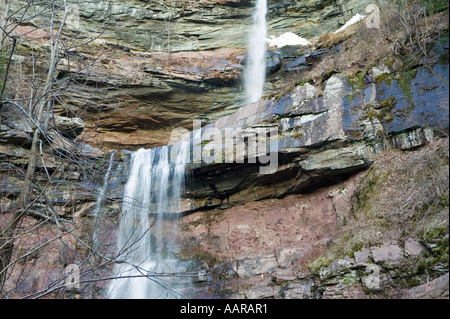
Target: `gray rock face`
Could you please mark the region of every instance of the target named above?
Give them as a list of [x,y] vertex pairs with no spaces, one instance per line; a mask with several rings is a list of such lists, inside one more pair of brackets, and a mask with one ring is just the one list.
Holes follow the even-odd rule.
[[250,277],[263,274],[269,273],[275,270],[278,266],[276,256],[272,256],[262,256],[255,259],[249,259],[238,261],[237,270],[236,272],[238,276],[242,278],[246,277]]
[[320,277],[322,281],[323,280],[337,276],[338,274],[350,272],[351,268],[355,267],[355,260],[347,257],[347,258],[343,259],[339,259],[334,261],[329,265],[325,268],[321,269],[320,273]]
[[380,247],[376,247],[371,249],[372,254],[374,261],[378,263],[381,262],[386,262],[392,264],[398,264],[403,257],[403,253],[401,248],[398,245],[394,244],[388,244]]
[[370,249],[364,249],[360,251],[354,253],[355,261],[355,265],[358,266],[362,266],[369,262],[370,259],[369,258],[371,254],[371,253]]
[[426,284],[419,286],[413,288],[405,292],[402,298],[405,299],[448,299],[449,295],[449,272],[441,277],[434,280]]
[[[367,76],[368,85],[356,91],[342,75],[334,75],[326,81],[322,94],[310,84],[295,87],[291,92],[277,99],[263,100],[243,108],[233,115],[224,117],[202,129],[203,137],[209,131],[214,131],[223,137],[231,129],[242,129],[241,135],[258,136],[262,129],[276,128],[276,136],[272,135],[265,149],[251,149],[253,157],[247,155],[245,164],[217,162],[209,163],[202,162],[191,165],[194,183],[191,193],[194,197],[193,209],[204,207],[226,207],[248,201],[281,196],[333,178],[333,176],[354,172],[369,166],[380,151],[390,147],[405,150],[417,148],[429,143],[442,128],[448,130],[448,87],[438,77],[448,79],[448,68],[436,63],[432,73],[429,69],[420,67],[415,71],[416,76],[407,81],[407,88],[398,81],[377,81]],[[193,150],[206,147],[218,154],[232,152],[239,138],[227,143],[203,139],[194,141]],[[270,152],[279,156],[273,160],[279,165],[269,174],[262,174],[260,169],[265,165],[260,162],[250,160]],[[394,73],[388,75],[397,78],[407,75]],[[384,117],[376,112],[385,108]],[[426,82],[434,85],[425,90]],[[433,71],[440,77],[432,76]]]
[[404,248],[406,256],[410,256],[414,257],[420,255],[420,254],[424,249],[420,243],[416,240],[409,238],[405,243],[405,248]]
[[314,295],[312,291],[314,286],[314,281],[310,279],[306,280],[305,280],[300,283],[295,283],[287,285],[283,290],[284,298],[287,299],[312,299]]
[[[255,2],[251,0],[227,1],[223,0],[168,2],[160,0],[137,1],[84,1],[72,0],[68,2],[76,5],[80,14],[79,27],[84,33],[97,32],[105,25],[103,40],[131,48],[149,51],[176,51],[207,50],[224,47],[245,47],[247,42],[247,32]],[[342,7],[332,1],[327,0],[299,1],[287,0],[289,1],[269,1],[269,34],[277,36],[289,31],[293,31],[304,37],[311,37],[338,29],[351,14],[362,13],[370,1],[347,1],[346,6]]]
[[28,143],[30,139],[30,135],[26,132],[25,131],[11,128],[5,125],[1,125],[0,130],[0,139],[3,143],[22,144]]
[[279,292],[279,288],[277,287],[273,287],[265,285],[263,286],[258,286],[254,287],[246,292],[245,294],[248,300],[249,299],[253,300],[260,299],[267,299],[271,298],[272,299],[277,296]]
[[66,137],[71,138],[75,138],[81,134],[84,130],[85,126],[83,122],[80,118],[69,118],[61,116],[54,116],[51,122],[52,126],[56,129],[63,135]]
[[294,274],[294,273],[291,269],[287,268],[289,269],[279,269],[273,272],[271,276],[273,281],[279,283],[287,282],[295,280],[298,276]]
[[[245,53],[248,41],[248,31],[252,22],[251,17],[256,1],[248,0],[165,1],[161,0],[131,1],[108,0],[96,1],[69,0],[70,14],[66,32],[79,32],[81,37],[97,37],[87,48],[71,50],[71,64],[65,59],[61,60],[60,74],[76,73],[78,83],[84,83],[83,76],[90,83],[86,86],[73,84],[73,91],[64,95],[64,105],[88,111],[83,118],[89,143],[103,150],[151,148],[167,144],[171,130],[178,127],[191,127],[193,117],[209,123],[238,110],[245,102],[241,84]],[[364,12],[370,0],[358,0],[346,1],[345,7],[328,0],[301,1],[287,0],[283,1],[268,1],[268,36],[278,36],[286,32],[294,32],[305,39],[338,29],[352,14]],[[282,50],[276,50],[268,59],[268,72],[274,72],[283,68]],[[75,65],[95,59],[105,60],[90,68],[88,73],[75,71]],[[37,51],[46,52],[48,44],[30,42],[30,46]],[[293,70],[304,67],[301,58],[286,69]],[[12,10],[23,8],[26,1],[13,1]],[[46,73],[46,64],[37,62],[42,74]],[[194,62],[188,55],[201,53]],[[28,61],[26,56],[17,56],[18,60]],[[227,50],[225,57],[215,51]],[[211,52],[219,57],[215,59],[208,57]],[[202,65],[210,59],[211,65]],[[90,100],[82,96],[96,97]],[[21,30],[25,35],[30,30]],[[38,25],[43,21],[33,21]]]

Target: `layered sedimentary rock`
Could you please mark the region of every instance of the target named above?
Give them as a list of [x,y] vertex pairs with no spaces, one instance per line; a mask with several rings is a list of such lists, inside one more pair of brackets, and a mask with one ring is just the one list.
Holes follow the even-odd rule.
[[[56,105],[56,112],[63,116],[77,114],[85,123],[84,135],[79,139],[104,150],[146,148],[167,144],[170,132],[177,127],[190,127],[193,117],[207,123],[234,112],[244,105],[245,96],[241,83],[249,27],[254,1],[155,1],[69,1],[70,14],[64,34],[76,34],[80,41],[89,41],[87,45],[74,47],[59,65],[61,77],[77,74],[72,89],[61,97],[64,105]],[[310,38],[336,29],[357,12],[363,12],[369,1],[350,1],[341,6],[333,1],[318,0],[314,1],[269,1],[269,35],[278,36],[286,32],[294,32],[303,37]],[[23,72],[31,73],[30,48],[35,53],[35,60],[45,75],[48,32],[44,30],[35,31],[33,26],[28,25],[17,29],[17,34],[25,34],[31,41],[19,50],[16,60],[19,66],[26,68]],[[13,10],[20,8],[21,1],[12,3]],[[25,87],[19,82],[16,87]],[[12,96],[18,94],[11,89]]]
[[[448,138],[436,138],[432,143],[419,149],[404,151],[391,149],[380,153],[369,171],[364,171],[333,184],[325,185],[311,192],[289,195],[279,199],[267,199],[222,210],[217,209],[198,212],[183,218],[184,231],[182,243],[184,256],[200,259],[203,264],[198,278],[208,290],[227,298],[245,298],[254,299],[269,298],[324,299],[417,298],[446,298],[448,294],[448,207],[448,164]],[[427,172],[431,164],[433,173]],[[199,294],[206,293],[199,289]]]
[[[419,67],[415,70],[395,72],[384,66],[385,72],[376,76],[370,70],[364,78],[365,84],[359,88],[355,87],[349,79],[342,75],[334,75],[326,81],[321,90],[307,83],[294,87],[290,93],[271,100],[263,100],[243,108],[231,116],[225,117],[205,127],[201,133],[217,130],[224,138],[229,128],[240,128],[244,134],[257,136],[263,128],[267,134],[270,127],[276,128],[276,137],[272,134],[262,149],[254,153],[254,158],[271,153],[275,154],[276,168],[271,174],[261,174],[262,164],[244,164],[208,163],[202,162],[191,166],[193,173],[193,183],[194,209],[208,207],[225,207],[270,197],[277,197],[303,190],[313,185],[369,167],[381,150],[392,147],[403,150],[414,149],[431,142],[435,136],[448,129],[448,87],[444,79],[448,79],[448,65],[436,63],[431,70],[427,67]],[[204,139],[198,143],[219,153],[236,152],[237,138],[230,146],[225,139],[214,150],[214,137],[210,140]],[[252,144],[247,142],[246,147]]]
[[[332,70],[318,81],[302,81],[275,97],[267,97],[252,105],[244,106],[240,83],[245,65],[246,35],[253,1],[139,1],[79,2],[81,34],[99,36],[95,41],[63,58],[57,77],[61,79],[78,71],[78,63],[85,67],[98,58],[98,62],[76,75],[72,90],[60,97],[65,106],[57,105],[50,145],[44,142],[42,158],[38,158],[36,181],[46,184],[50,176],[54,183],[48,190],[48,202],[41,198],[29,212],[40,219],[55,215],[47,209],[50,202],[58,215],[74,223],[81,241],[71,238],[66,262],[74,262],[87,252],[84,244],[96,227],[107,234],[102,251],[108,256],[113,254],[115,224],[128,172],[128,152],[116,152],[109,188],[104,199],[107,203],[102,227],[93,223],[96,194],[110,157],[99,150],[130,150],[167,144],[174,127],[193,128],[193,119],[202,120],[204,134],[213,128],[226,137],[226,130],[239,130],[250,136],[275,128],[269,143],[252,155],[277,154],[272,172],[261,173],[262,165],[250,163],[252,157],[247,155],[244,163],[194,163],[189,166],[190,181],[185,194],[187,205],[183,212],[182,257],[201,261],[198,281],[208,281],[204,296],[210,298],[211,290],[227,297],[268,298],[342,298],[374,296],[407,297],[443,297],[448,275],[425,286],[425,272],[432,271],[433,279],[449,270],[442,266],[449,234],[430,222],[430,233],[410,233],[386,240],[378,238],[346,248],[341,253],[314,261],[327,250],[344,227],[365,218],[354,215],[370,196],[358,189],[364,179],[370,187],[377,185],[386,198],[395,185],[384,186],[377,178],[365,178],[365,172],[387,148],[410,152],[393,154],[398,160],[448,133],[448,43],[438,46],[428,58],[408,69],[380,63],[365,70],[360,78]],[[355,12],[363,13],[367,1],[349,1],[342,7],[331,1],[270,1],[269,36],[291,31],[308,38],[336,29]],[[21,177],[26,166],[32,129],[19,110],[4,109],[0,131],[0,173],[1,217],[5,219],[21,190]],[[311,68],[331,51],[339,51],[339,46],[319,49],[295,46],[268,52],[268,91],[287,76],[306,68]],[[448,156],[438,160],[436,180],[443,181],[439,188],[413,184],[409,190],[398,190],[402,204],[388,207],[381,218],[367,222],[373,225],[394,218],[409,221],[423,218],[403,209],[413,197],[410,190],[441,190],[438,209],[448,208],[448,190],[439,165],[448,162]],[[52,282],[41,273],[63,273],[59,250],[53,247],[50,260],[45,251],[30,257],[32,270],[15,293],[25,295],[34,286],[45,290]],[[46,31],[32,32],[31,26],[22,26],[16,31],[31,38],[42,37],[42,43],[33,44],[38,69],[45,74]],[[204,136],[194,144],[203,151],[216,145],[223,152],[235,148],[235,141],[229,144]],[[15,63],[17,72],[30,69],[29,47],[18,47]],[[382,272],[380,289],[370,276],[375,266]],[[19,79],[11,85],[13,97],[23,85]],[[437,148],[431,148],[420,160],[430,159]],[[76,160],[65,161],[68,145]],[[431,204],[424,201],[417,209],[420,214]],[[219,285],[229,279],[230,292]],[[409,169],[416,162],[407,160],[404,165]],[[83,156],[84,163],[76,163],[78,153]],[[413,178],[420,174],[406,170]],[[18,243],[27,251],[32,247]],[[445,151],[445,143],[436,143]],[[108,268],[101,272],[108,278]],[[390,169],[379,173],[384,177]]]

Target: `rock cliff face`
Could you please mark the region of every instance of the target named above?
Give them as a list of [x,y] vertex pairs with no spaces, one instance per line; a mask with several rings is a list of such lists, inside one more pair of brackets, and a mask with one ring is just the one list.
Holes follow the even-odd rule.
[[[218,130],[226,137],[226,128],[244,128],[244,134],[257,136],[262,127],[275,127],[276,137],[272,136],[265,149],[259,151],[255,155],[268,152],[277,153],[277,166],[271,175],[261,174],[256,164],[201,164],[193,166],[193,187],[192,194],[196,199],[195,208],[214,207],[225,207],[270,197],[278,197],[294,192],[298,192],[316,184],[369,167],[379,152],[391,147],[403,150],[414,149],[429,143],[440,130],[448,131],[448,87],[443,79],[448,79],[448,66],[436,64],[433,71],[420,67],[413,71],[414,75],[411,79],[409,73],[395,72],[384,66],[385,73],[375,76],[376,68],[371,69],[363,79],[366,84],[357,89],[343,75],[334,75],[326,81],[321,90],[308,83],[294,87],[291,92],[279,98],[261,102],[249,106],[204,128],[202,132],[207,135],[209,130]],[[225,154],[228,149],[236,146],[221,143],[216,152]],[[408,89],[402,88],[403,81],[408,81]],[[211,143],[204,146],[212,148]]]
[[[445,227],[447,218],[444,212],[448,203],[436,198],[447,198],[449,180],[444,177],[442,194],[426,195],[433,208],[420,208],[421,196],[410,193],[406,199],[396,187],[403,185],[412,191],[424,187],[420,177],[411,184],[402,179],[407,176],[416,176],[430,164],[425,160],[427,152],[438,156],[436,176],[445,177],[448,139],[433,141],[448,129],[448,65],[436,63],[432,69],[420,67],[407,71],[395,71],[382,64],[368,70],[362,78],[362,85],[358,88],[344,75],[334,74],[319,88],[306,83],[298,85],[279,97],[253,104],[204,128],[201,133],[210,136],[209,130],[223,137],[229,128],[243,128],[244,135],[257,136],[262,128],[275,128],[277,134],[271,136],[270,144],[253,154],[278,153],[278,166],[268,174],[261,174],[261,164],[251,164],[249,154],[243,156],[249,161],[244,164],[204,163],[192,165],[193,185],[190,195],[194,197],[192,209],[201,211],[185,218],[185,253],[200,257],[211,265],[204,277],[216,293],[225,293],[213,287],[216,281],[225,280],[229,297],[264,298],[398,298],[411,296],[444,297],[449,293],[438,287],[447,277],[437,280],[435,289],[425,293],[426,287],[408,288],[424,283],[423,272],[427,267],[435,268],[433,279],[445,271],[446,256],[427,251],[430,233],[436,234],[439,250],[443,254],[448,244],[448,235],[436,230]],[[202,140],[202,146],[224,154],[238,144],[218,142],[212,138]],[[447,50],[439,46],[430,57],[433,61]],[[361,171],[383,167],[365,177]],[[421,151],[414,151],[433,142],[433,146]],[[388,194],[389,190],[398,197],[398,201]],[[305,195],[284,196],[301,192]],[[394,148],[402,152],[390,154]],[[389,182],[380,181],[390,175]],[[378,198],[370,202],[366,196]],[[405,155],[405,150],[417,155]],[[361,225],[354,220],[364,219]],[[432,209],[436,218],[429,216]],[[328,253],[318,258],[322,251]]]
[[[84,120],[85,124],[84,140],[91,145],[105,150],[126,148],[132,150],[142,147],[153,147],[167,144],[169,133],[176,127],[192,127],[192,117],[209,123],[235,111],[244,104],[244,94],[240,85],[247,38],[254,2],[246,0],[238,1],[113,1],[69,1],[74,17],[67,26],[67,36],[76,31],[80,40],[91,40],[88,45],[75,48],[61,65],[61,77],[68,72],[77,74],[77,83],[85,85],[74,85],[73,91],[63,96],[64,106]],[[269,35],[278,36],[286,32],[295,32],[304,37],[310,38],[336,29],[356,12],[361,12],[370,1],[349,1],[342,7],[333,1],[317,0],[313,1],[269,1]],[[39,62],[39,53],[45,56],[45,42],[28,42],[18,62],[27,61],[31,47],[36,53],[35,59]],[[16,31],[30,38],[45,38],[47,31],[32,32],[33,27],[28,26]],[[13,10],[21,7],[21,1],[12,2]],[[60,104],[55,111],[64,113]],[[78,71],[81,63],[83,71]]]
[[[245,48],[247,44],[247,33],[255,2],[251,0],[231,0],[179,1],[144,0],[135,2],[111,1],[72,1],[80,6],[82,29],[88,32],[98,32],[99,27],[106,22],[108,23],[103,39],[112,43],[139,50],[164,52],[171,51],[199,51],[233,47]],[[277,36],[289,31],[298,33],[307,39],[328,32],[336,30],[338,26],[344,24],[349,15],[363,11],[369,3],[368,1],[347,1],[343,6],[331,0],[297,1],[284,0],[286,1],[269,1],[269,33]]]
[[[193,129],[193,120],[200,120],[204,128],[187,134],[192,138],[191,153],[232,155],[234,164],[225,161],[193,162],[188,166],[189,180],[184,196],[186,205],[179,222],[182,228],[180,257],[193,261],[196,274],[191,293],[199,297],[256,298],[437,298],[448,297],[448,81],[448,41],[437,41],[426,55],[405,68],[400,58],[394,61],[382,56],[350,73],[329,66],[315,78],[302,78],[303,73],[350,53],[342,40],[352,38],[351,33],[328,47],[321,40],[310,46],[292,46],[268,51],[266,96],[255,104],[245,106],[241,83],[246,57],[247,34],[254,0],[161,1],[157,0],[113,1],[68,1],[78,5],[80,16],[79,26],[70,26],[65,36],[69,37],[76,32],[84,40],[93,37],[88,45],[83,45],[62,58],[57,78],[76,75],[69,91],[59,97],[52,123],[54,144],[43,143],[38,161],[35,196],[45,187],[49,195],[32,204],[22,227],[34,227],[34,221],[45,221],[45,228],[24,235],[17,245],[16,257],[25,256],[11,274],[10,296],[22,296],[39,291],[45,295],[62,279],[65,265],[83,261],[87,280],[108,277],[111,266],[108,259],[114,255],[115,235],[124,185],[128,175],[129,151],[169,144],[173,128]],[[369,1],[347,1],[343,4],[330,0],[296,1],[269,1],[269,35],[277,36],[289,31],[310,39],[337,29],[354,14],[363,13]],[[31,126],[12,105],[2,109],[0,133],[0,225],[5,221],[20,192],[30,146]],[[13,66],[14,78],[7,94],[18,97],[29,88],[22,75],[31,73],[30,48],[33,52],[37,71],[44,74],[48,32],[23,24],[15,32],[25,35],[29,43],[19,45]],[[33,254],[33,243],[50,241],[61,229],[68,230],[62,251],[56,242]],[[107,281],[102,281],[94,286],[84,285],[77,293],[83,297],[103,297]],[[87,247],[95,230],[103,240],[101,248],[93,254]],[[104,198],[97,195],[107,169],[112,171]],[[262,134],[269,139],[266,144],[252,148],[251,138]],[[105,203],[101,226],[95,217],[99,198]],[[241,139],[224,140],[230,132]],[[55,216],[64,222],[63,228],[52,220]],[[272,166],[259,162],[263,154]],[[238,154],[238,142],[247,151]]]
[[[205,288],[199,290],[200,296],[205,290],[226,298],[362,299],[377,298],[448,298],[448,233],[446,229],[448,222],[448,178],[444,177],[448,171],[448,138],[440,139],[419,150],[409,151],[387,150],[378,155],[369,171],[359,173],[346,180],[299,195],[290,195],[281,199],[269,199],[237,206],[229,209],[197,212],[183,219],[184,231],[184,255],[197,258],[204,262],[200,278]],[[421,175],[431,165],[437,169],[430,176],[439,176],[439,181]],[[442,191],[424,193],[426,189],[434,189],[441,187]]]

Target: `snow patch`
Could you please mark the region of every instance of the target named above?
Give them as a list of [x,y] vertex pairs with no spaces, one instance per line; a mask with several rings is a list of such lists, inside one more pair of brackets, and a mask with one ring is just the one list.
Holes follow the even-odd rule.
[[365,16],[358,14],[357,14],[350,19],[350,20],[345,23],[345,25],[333,33],[335,33],[335,34],[344,30],[350,26],[360,21],[365,18]]
[[268,39],[266,39],[270,47],[277,47],[279,48],[290,45],[306,45],[304,46],[311,44],[309,41],[291,32],[287,32],[278,37],[272,36]]

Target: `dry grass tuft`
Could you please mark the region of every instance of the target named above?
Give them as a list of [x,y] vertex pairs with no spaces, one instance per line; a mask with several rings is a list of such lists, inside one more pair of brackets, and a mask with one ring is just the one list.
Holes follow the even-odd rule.
[[415,238],[420,240],[433,225],[438,225],[448,227],[449,221],[449,142],[448,137],[436,141],[428,146],[416,151],[406,152],[390,149],[380,156],[360,183],[354,196],[352,213],[346,226],[341,231],[340,238],[351,239],[349,244],[344,240],[346,246],[370,246],[393,240],[402,242],[409,238]]

